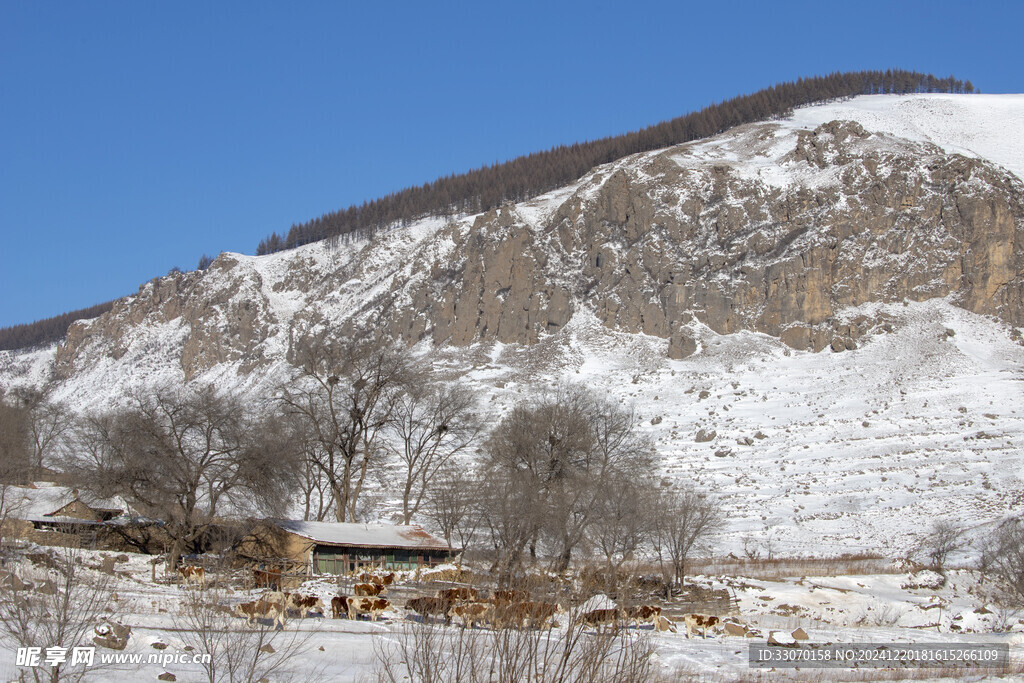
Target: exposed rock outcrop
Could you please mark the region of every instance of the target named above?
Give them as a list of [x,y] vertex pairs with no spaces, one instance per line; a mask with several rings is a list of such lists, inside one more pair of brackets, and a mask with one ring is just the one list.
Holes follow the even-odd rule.
[[[776,336],[793,348],[819,350],[839,338],[835,347],[852,348],[873,322],[865,319],[851,325],[835,317],[838,311],[872,301],[918,300],[953,295],[961,306],[975,312],[1000,316],[1015,324],[1021,323],[1022,259],[1020,245],[1024,215],[1020,180],[980,160],[945,154],[934,148],[871,135],[855,122],[832,122],[797,135],[795,150],[781,159],[801,181],[779,187],[752,177],[740,164],[691,163],[695,150],[685,147],[645,156],[590,178],[543,225],[531,226],[507,209],[479,217],[466,239],[463,276],[453,286],[454,307],[433,305],[423,311],[435,342],[467,343],[478,337],[526,344],[566,323],[573,302],[590,307],[608,327],[670,338],[669,354],[680,359],[695,351],[695,342],[681,327],[695,318],[720,334],[749,329]],[[735,133],[754,144],[774,131],[769,123]]]
[[[235,363],[240,374],[285,358],[294,340],[312,333],[344,334],[350,324],[371,324],[381,333],[413,343],[427,338],[437,344],[468,345],[480,340],[530,344],[563,328],[577,310],[584,307],[610,328],[665,338],[669,357],[683,360],[699,349],[693,326],[699,322],[721,335],[747,329],[772,335],[794,349],[847,351],[885,322],[864,315],[849,321],[841,312],[866,303],[947,297],[968,310],[1024,325],[1024,187],[1017,177],[985,161],[944,153],[934,146],[873,134],[854,122],[833,121],[811,130],[791,131],[771,122],[746,126],[719,138],[628,158],[597,170],[574,186],[540,202],[505,206],[469,219],[385,232],[372,241],[306,248],[261,259],[223,254],[207,271],[174,275],[152,281],[98,319],[73,325],[56,361],[57,377],[66,377],[104,357],[116,360],[130,353],[172,353],[186,380],[224,363]],[[139,330],[162,328],[160,339]]]

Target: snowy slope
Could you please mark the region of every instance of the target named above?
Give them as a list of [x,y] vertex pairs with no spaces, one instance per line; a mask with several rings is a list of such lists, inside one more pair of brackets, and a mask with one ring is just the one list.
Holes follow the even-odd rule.
[[[542,347],[543,362],[512,346],[494,350],[494,362],[463,366],[465,381],[493,396],[488,404],[497,416],[502,410],[562,381],[580,381],[634,407],[660,453],[664,475],[721,496],[731,524],[724,547],[739,553],[745,538],[773,538],[776,548],[792,554],[815,555],[874,550],[896,557],[906,552],[936,518],[949,516],[974,527],[1019,510],[1024,502],[1024,456],[1019,448],[1024,432],[1024,348],[1009,339],[1006,327],[941,301],[889,307],[896,331],[873,339],[852,354],[793,352],[772,337],[747,332],[721,336],[705,330],[700,354],[675,362],[664,357],[664,339],[609,332],[596,322],[577,315],[565,340]],[[695,436],[700,428],[718,433],[712,442],[698,443]]]
[[923,94],[911,96],[861,96],[844,102],[801,108],[784,125],[796,129],[811,129],[830,120],[855,120],[869,131],[889,134],[901,138],[935,144],[947,152],[985,159],[1002,166],[1024,180],[1024,94],[984,95]]
[[[636,408],[657,446],[666,478],[690,482],[722,496],[730,518],[726,547],[739,548],[744,537],[771,535],[779,552],[818,554],[877,548],[896,556],[905,551],[933,518],[950,515],[976,526],[1021,509],[1023,456],[1018,445],[1024,429],[1024,353],[1005,324],[970,313],[941,299],[923,303],[871,307],[893,320],[893,333],[873,337],[850,354],[792,352],[774,338],[746,331],[722,337],[703,327],[697,354],[679,362],[666,358],[666,339],[610,331],[582,306],[564,329],[532,346],[492,343],[436,348],[424,341],[414,351],[432,360],[440,373],[473,385],[493,421],[513,404],[563,381],[583,381]],[[269,335],[247,354],[267,361],[248,371],[252,358],[228,358],[197,378],[264,397],[288,374],[284,357],[293,320],[312,332],[336,324],[396,290],[395,307],[407,304],[411,286],[434,264],[444,263],[477,218],[472,216],[450,222],[432,218],[364,240],[316,244],[264,257],[228,255],[222,281],[215,272],[202,287],[231,289],[227,306],[250,301],[262,306]],[[880,135],[877,145],[929,143],[945,150],[991,160],[1024,179],[1024,95],[870,96],[798,110],[791,119],[768,124],[773,132],[752,149],[749,128],[678,148],[677,164],[723,162],[778,185],[824,182],[828,179],[782,159],[797,133],[836,119],[849,119]],[[182,341],[181,324],[140,324],[130,328],[123,355],[98,359],[93,366],[57,386],[55,395],[79,408],[107,406],[120,400],[129,389],[185,381],[185,369],[166,359],[166,351]],[[517,217],[536,230],[575,192],[595,194],[614,167],[639,166],[654,153],[621,160],[566,188],[513,207]],[[45,381],[55,349],[26,353],[0,353],[0,377],[12,384],[38,385]],[[717,431],[716,440],[696,444],[695,435],[699,428]]]

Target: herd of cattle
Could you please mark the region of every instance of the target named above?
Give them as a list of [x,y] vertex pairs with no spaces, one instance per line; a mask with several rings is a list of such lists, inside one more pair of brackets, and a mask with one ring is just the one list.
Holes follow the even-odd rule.
[[[507,628],[531,628],[542,629],[554,626],[557,614],[566,614],[558,603],[530,600],[526,592],[514,590],[496,590],[485,599],[476,588],[458,587],[439,590],[431,597],[416,597],[405,600],[404,607],[420,616],[422,620],[442,619],[445,624],[457,623],[465,628],[486,627],[497,630]],[[234,605],[232,612],[252,625],[258,620],[271,620],[275,628],[284,626],[285,618],[294,612],[300,619],[315,614],[326,616],[326,606],[320,597],[281,591],[280,574],[272,581],[265,570],[255,570],[256,586],[272,589],[255,600]],[[330,598],[332,619],[347,618],[355,621],[364,614],[374,621],[393,607],[391,601],[381,596],[394,581],[394,573],[381,576],[363,573],[353,588],[353,595],[337,595]],[[620,607],[584,611],[573,615],[586,628],[592,628],[598,631],[650,624],[655,630],[676,632],[675,623],[662,614],[661,606],[640,605],[627,609]],[[683,617],[687,639],[699,632],[704,637],[721,622],[718,617],[689,613]],[[179,567],[183,583],[203,583],[205,579],[203,567]]]

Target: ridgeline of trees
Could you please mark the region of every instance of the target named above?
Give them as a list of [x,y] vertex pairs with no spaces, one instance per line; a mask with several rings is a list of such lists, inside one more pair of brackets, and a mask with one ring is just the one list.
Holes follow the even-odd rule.
[[950,93],[972,93],[977,91],[971,82],[900,70],[837,73],[778,84],[749,95],[739,96],[668,121],[622,135],[557,147],[457,175],[452,174],[417,187],[412,187],[292,226],[285,236],[273,233],[259,243],[256,255],[263,255],[354,232],[372,232],[390,225],[403,224],[426,215],[472,214],[492,209],[507,201],[520,202],[573,182],[595,167],[634,154],[709,137],[739,125],[789,115],[795,107],[867,94]]
[[77,320],[93,318],[105,313],[113,307],[114,301],[109,301],[97,305],[65,313],[60,315],[30,323],[16,325],[0,329],[0,350],[9,350],[25,348],[56,342],[64,338],[70,325]]

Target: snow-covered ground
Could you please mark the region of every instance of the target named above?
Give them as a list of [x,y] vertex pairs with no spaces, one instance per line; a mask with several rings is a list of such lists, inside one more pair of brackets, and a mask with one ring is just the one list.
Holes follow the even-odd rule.
[[[726,681],[749,675],[748,645],[764,642],[772,635],[782,643],[797,629],[803,629],[811,643],[1005,643],[1011,645],[1011,656],[1020,664],[1024,625],[987,602],[974,574],[955,570],[944,584],[936,573],[895,568],[886,574],[780,577],[769,580],[737,576],[697,576],[693,583],[729,590],[740,609],[720,616],[752,630],[752,637],[728,636],[717,628],[706,638],[687,638],[682,623],[677,620],[678,632],[654,632],[650,626],[629,629],[629,638],[649,638],[654,648],[654,672],[676,680],[699,676],[701,680]],[[157,582],[151,581],[150,557],[127,553],[114,563],[114,574],[107,586],[112,598],[109,621],[132,628],[126,648],[120,652],[98,647],[96,656],[117,654],[142,657],[140,661],[95,669],[86,680],[107,681],[151,680],[168,671],[180,681],[204,680],[202,668],[190,658],[203,652],[188,648],[188,622],[181,616],[191,597],[201,595],[197,586],[180,586],[157,569]],[[291,653],[286,675],[271,676],[271,680],[373,681],[379,665],[378,653],[402,639],[402,631],[419,618],[404,610],[404,596],[429,595],[437,584],[425,585],[406,575],[388,589],[395,606],[378,622],[329,618],[329,604],[339,587],[328,579],[314,579],[296,591],[321,597],[328,606],[328,616],[289,617],[283,631],[263,632],[276,654]],[[210,572],[207,580],[224,582],[216,589],[227,604],[242,603],[264,593],[229,584],[228,574]],[[100,569],[104,557],[114,558],[117,554],[81,551],[85,575],[91,581],[106,576]],[[7,680],[17,677],[15,649],[0,645],[0,676]],[[244,632],[250,628],[242,617],[227,616],[217,622],[217,628]],[[833,670],[822,672],[825,680],[858,679],[849,672]],[[556,638],[566,627],[566,614],[551,634]],[[595,596],[587,607],[606,604],[607,598]],[[150,655],[165,656],[164,663],[147,661]]]
[[[1010,338],[1006,325],[966,312],[940,299],[928,302],[872,307],[894,320],[893,332],[874,335],[853,352],[793,352],[772,337],[746,332],[723,336],[704,330],[700,352],[682,361],[666,359],[663,339],[610,332],[594,320],[577,313],[563,337],[532,353],[510,346],[493,348],[493,362],[458,363],[465,353],[449,350],[445,368],[480,390],[495,418],[518,400],[529,399],[563,381],[581,382],[635,409],[658,451],[664,475],[722,497],[730,527],[720,551],[739,551],[745,538],[771,538],[777,552],[818,556],[870,550],[897,558],[911,548],[936,518],[948,518],[979,529],[1004,515],[1020,512],[1024,496],[1021,438],[1024,433],[1024,348]],[[698,443],[695,439],[700,429],[717,432],[714,440]]]
[[[870,643],[879,645],[897,643],[1005,643],[1010,645],[1011,660],[1019,665],[1024,637],[1018,618],[986,602],[975,576],[965,571],[952,572],[944,586],[940,576],[930,571],[896,572],[886,574],[794,577],[769,581],[739,577],[698,577],[695,582],[715,586],[727,586],[735,593],[740,606],[737,621],[759,634],[751,640],[762,643],[774,633],[778,642],[791,642],[790,635],[798,628],[804,631],[810,643]],[[712,680],[726,680],[749,673],[747,648],[741,639],[719,635],[713,642],[684,640],[661,635],[658,642],[660,660],[667,669],[707,676]],[[857,680],[857,675],[850,671],[823,670],[820,680]]]

